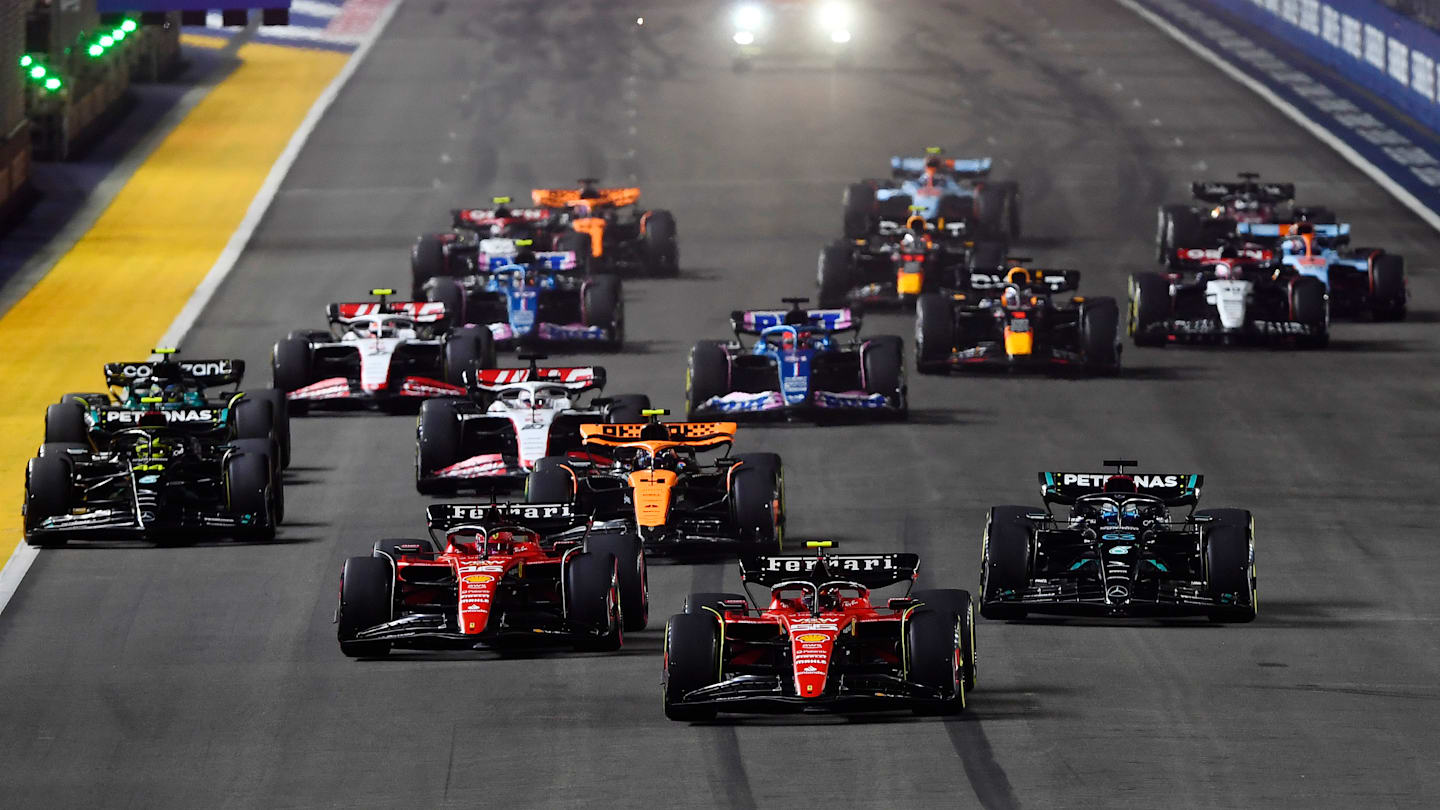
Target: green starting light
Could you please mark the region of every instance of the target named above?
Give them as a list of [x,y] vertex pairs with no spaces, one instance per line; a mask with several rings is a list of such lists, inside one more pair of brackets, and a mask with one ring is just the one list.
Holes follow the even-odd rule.
[[114,45],[114,41],[109,35],[103,36],[99,39],[99,44],[104,47],[108,48]]
[[62,86],[62,81],[57,77],[52,76],[45,81],[44,86],[47,90],[52,91],[59,90]]
[[25,54],[20,57],[19,63],[22,68],[29,68],[34,62],[34,58],[29,54]]
[[110,33],[114,40],[118,41],[122,40],[127,36],[127,32],[119,27]]
[[138,24],[133,19],[125,19],[121,25],[121,29],[126,32],[133,32],[137,30]]
[[43,66],[37,65],[32,67],[29,73],[30,77],[37,80],[42,79],[47,75],[47,69]]
[[105,51],[105,48],[97,43],[90,45],[87,52],[92,57],[101,57]]

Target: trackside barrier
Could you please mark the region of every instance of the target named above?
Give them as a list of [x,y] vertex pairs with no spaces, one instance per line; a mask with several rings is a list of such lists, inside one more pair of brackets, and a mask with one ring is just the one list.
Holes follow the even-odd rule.
[[1402,110],[1433,131],[1440,132],[1440,50],[1440,33],[1373,0],[1191,0],[1196,7],[1211,6],[1252,24],[1289,43]]

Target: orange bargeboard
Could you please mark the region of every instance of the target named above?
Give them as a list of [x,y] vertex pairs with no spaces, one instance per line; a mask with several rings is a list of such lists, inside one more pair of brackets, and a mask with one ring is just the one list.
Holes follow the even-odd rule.
[[340,71],[350,54],[251,43],[238,49],[239,66],[203,98],[147,158],[92,227],[0,321],[0,377],[4,390],[0,413],[0,543],[0,565],[21,541],[25,465],[42,441],[44,408],[67,392],[105,390],[101,365],[108,360],[145,358],[202,281],[245,216],[262,183],[319,96]]

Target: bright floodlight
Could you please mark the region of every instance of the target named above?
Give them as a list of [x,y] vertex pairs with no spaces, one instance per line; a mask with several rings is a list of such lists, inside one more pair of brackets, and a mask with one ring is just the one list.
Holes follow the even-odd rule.
[[752,44],[755,40],[754,34],[751,31],[738,31],[733,35],[733,39],[736,44],[744,46]]
[[842,44],[850,42],[852,37],[850,31],[842,29],[832,30],[830,37],[833,43]]
[[825,28],[832,31],[847,31],[852,21],[852,9],[844,2],[826,2],[819,7],[818,16],[821,25]]
[[750,31],[761,27],[765,22],[765,12],[760,6],[753,4],[745,4],[736,8],[733,15],[733,21],[736,28],[745,31]]

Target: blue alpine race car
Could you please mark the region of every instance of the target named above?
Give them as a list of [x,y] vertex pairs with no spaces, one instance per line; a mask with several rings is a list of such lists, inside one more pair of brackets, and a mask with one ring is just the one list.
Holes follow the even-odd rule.
[[443,276],[427,279],[423,288],[428,300],[443,302],[446,313],[459,313],[454,322],[488,326],[497,345],[504,347],[530,347],[546,344],[586,344],[617,350],[623,342],[624,325],[620,278],[614,274],[582,274],[574,251],[531,251],[529,240],[496,238],[481,240],[474,274],[456,277]]
[[1274,260],[1295,274],[1317,278],[1328,288],[1331,314],[1353,316],[1368,312],[1375,321],[1402,320],[1406,315],[1407,292],[1403,257],[1386,253],[1383,249],[1366,247],[1344,249],[1350,244],[1350,224],[1318,224],[1303,222],[1298,224],[1240,223],[1235,227],[1239,239],[1261,244],[1278,245],[1278,255]]
[[[687,371],[687,414],[689,418],[759,416],[841,416],[904,419],[908,412],[903,356],[903,339],[892,334],[859,339],[860,319],[848,309],[806,309],[806,298],[785,298],[791,309],[734,311],[731,318],[735,341],[702,341],[692,346]],[[747,346],[741,336],[758,338]]]
[[988,157],[969,159],[941,158],[938,148],[931,147],[925,157],[891,157],[891,178],[865,180],[849,186],[843,198],[845,238],[861,239],[876,232],[885,223],[905,223],[913,214],[939,226],[963,221],[971,236],[993,239],[1016,239],[1021,235],[1019,186],[1013,181],[996,181],[987,179],[993,162]]

